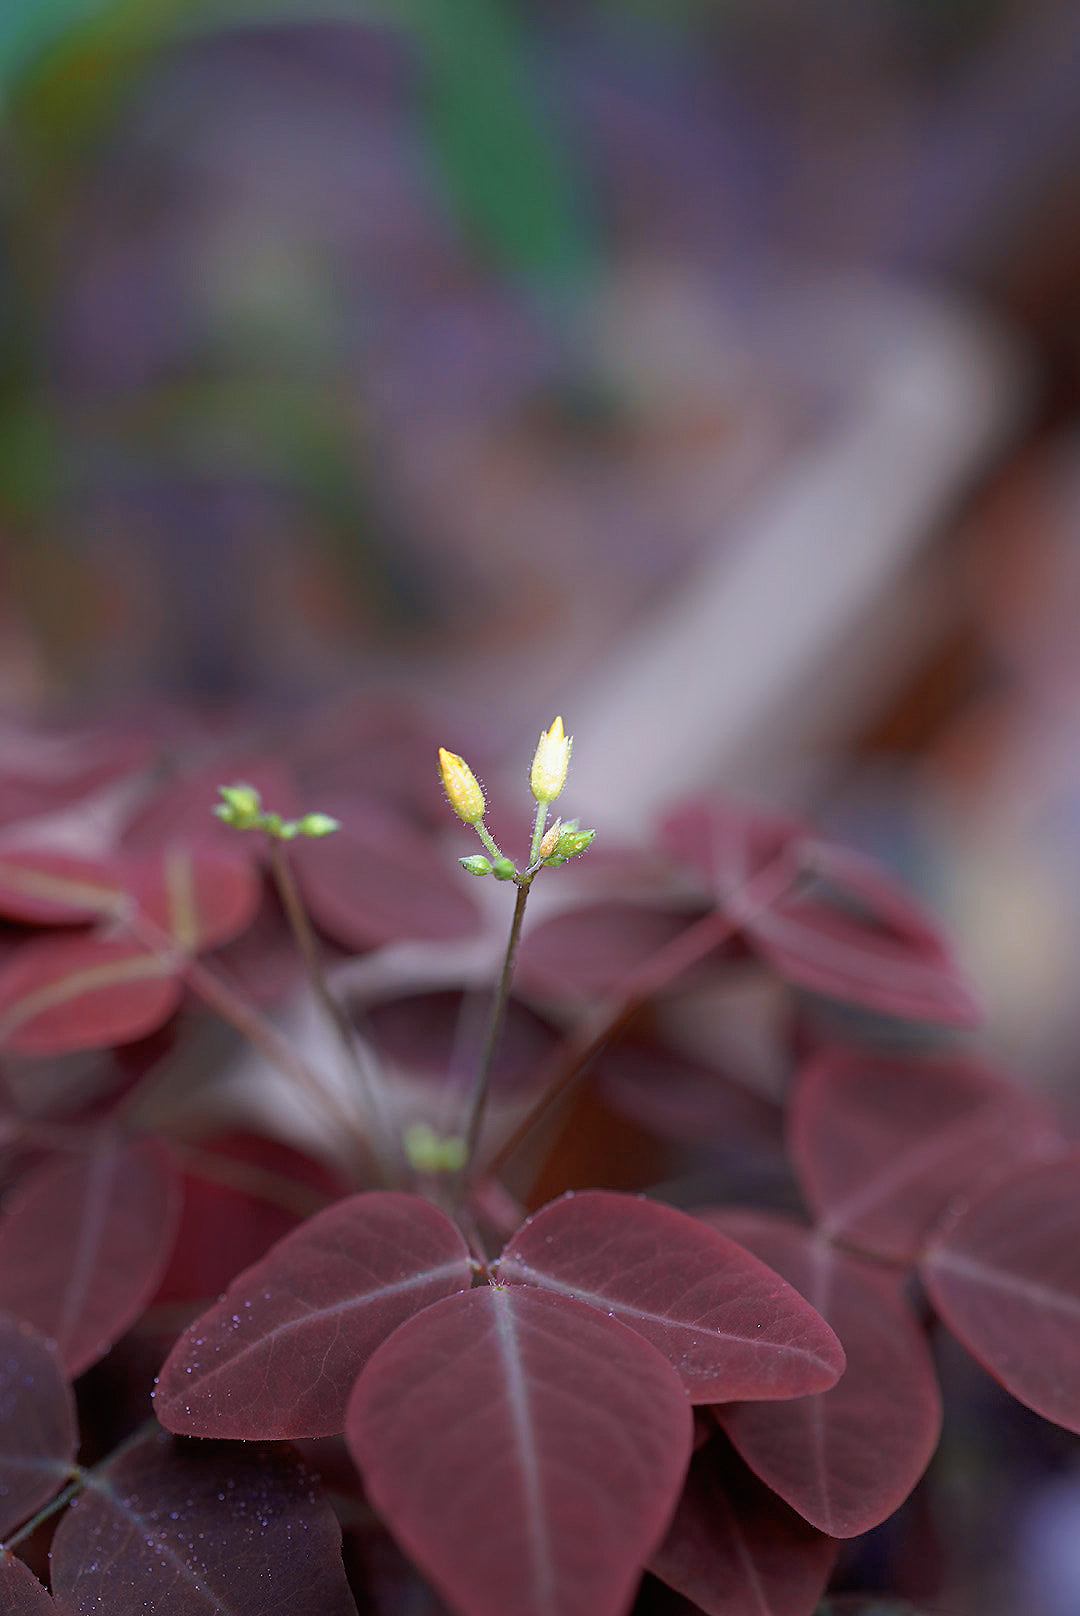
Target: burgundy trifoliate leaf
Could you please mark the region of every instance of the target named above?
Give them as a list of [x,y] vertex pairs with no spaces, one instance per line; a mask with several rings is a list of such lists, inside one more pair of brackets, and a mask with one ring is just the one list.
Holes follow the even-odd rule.
[[832,1330],[806,1301],[774,1271],[731,1240],[676,1209],[638,1197],[600,1191],[570,1193],[533,1215],[509,1242],[496,1266],[503,1280],[540,1286],[575,1298],[612,1315],[648,1339],[674,1365],[694,1403],[713,1403],[739,1398],[791,1398],[833,1386],[844,1369],[844,1353]]
[[400,1543],[461,1616],[624,1616],[645,1562],[661,1538],[676,1503],[691,1452],[692,1417],[685,1391],[671,1366],[647,1341],[609,1317],[563,1296],[516,1284],[460,1293],[416,1315],[379,1348],[358,1381],[349,1404],[345,1433],[373,1504]]
[[1031,1097],[993,1076],[979,1062],[963,1057],[888,1057],[851,1050],[837,1050],[812,1061],[798,1077],[789,1114],[791,1152],[802,1190],[823,1234],[886,1259],[916,1262],[930,1230],[958,1196],[970,1199],[1026,1161],[1053,1148],[1058,1139],[1043,1111]]
[[154,1398],[157,1415],[167,1428],[192,1437],[291,1438],[331,1435],[344,1429],[346,1403],[354,1382],[375,1348],[415,1312],[472,1284],[472,1264],[461,1234],[443,1213],[419,1197],[391,1192],[373,1192],[350,1197],[317,1214],[276,1244],[266,1256],[236,1278],[220,1301],[185,1331],[163,1365]]
[[[68,1478],[78,1445],[78,1430],[72,1390],[55,1353],[43,1337],[25,1323],[0,1314],[0,1538],[5,1537],[59,1491]],[[0,1609],[8,1609],[0,1597]]]
[[690,1599],[709,1616],[813,1616],[838,1552],[836,1541],[816,1530],[765,1486],[732,1451],[726,1440],[718,1434],[695,1454],[676,1513],[664,1540],[649,1561],[649,1568],[655,1576]]
[[357,1616],[340,1558],[340,1528],[312,1473],[288,1453],[262,1446],[232,1447],[182,1444],[157,1432],[91,1472],[90,1489],[78,1498],[60,1522],[50,1551],[53,1594],[62,1616],[146,1616],[147,1611],[192,1616]]
[[83,1156],[40,1168],[24,1178],[0,1219],[0,1308],[28,1321],[53,1342],[73,1379],[101,1356],[140,1315],[156,1288],[168,1262],[179,1214],[179,1176],[167,1151],[157,1142],[124,1143],[111,1141]]
[[[933,1024],[969,1026],[981,1020],[981,1004],[936,925],[889,874],[870,859],[818,839],[796,821],[704,801],[674,811],[660,828],[663,844],[697,870],[759,956],[796,987],[867,1010]],[[770,866],[789,873],[788,886],[763,903],[754,891]]]
[[183,993],[175,961],[128,938],[91,936],[45,936],[24,946],[0,968],[0,1048],[18,1055],[49,1056],[131,1042],[157,1030],[173,1014]]
[[943,1320],[975,1358],[1021,1402],[1052,1422],[1080,1434],[1080,1153],[1076,1149],[1056,1162],[1029,1167],[988,1192],[932,1242],[919,1268],[931,1299]]
[[58,1608],[53,1600],[26,1564],[7,1551],[0,1550],[0,1608],[6,1616],[57,1616]]
[[940,1395],[926,1341],[892,1276],[840,1252],[792,1222],[759,1214],[717,1211],[698,1215],[742,1240],[786,1276],[829,1321],[846,1348],[847,1370],[837,1385],[824,1393],[780,1405],[752,1401],[728,1406],[716,1411],[726,1431],[752,1470],[814,1526],[834,1537],[847,1538],[871,1529],[895,1511],[920,1479],[936,1447],[941,1421]]

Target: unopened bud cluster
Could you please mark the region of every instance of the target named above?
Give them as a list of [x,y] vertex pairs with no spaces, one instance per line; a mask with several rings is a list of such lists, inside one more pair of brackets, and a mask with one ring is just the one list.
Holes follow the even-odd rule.
[[261,796],[257,789],[247,784],[237,784],[218,788],[222,801],[213,807],[214,814],[231,827],[240,831],[259,830],[280,841],[290,841],[297,837],[320,838],[327,836],[340,828],[340,822],[325,813],[313,812],[293,820],[284,820],[280,814],[262,809]]
[[479,877],[491,875],[498,880],[527,884],[540,866],[556,867],[585,852],[595,838],[595,830],[580,830],[577,819],[565,823],[558,819],[542,834],[548,805],[560,795],[566,783],[573,741],[572,736],[566,736],[561,715],[539,737],[529,775],[531,792],[538,806],[533,853],[526,870],[519,871],[513,861],[501,853],[483,823],[486,806],[484,793],[471,769],[461,756],[439,747],[440,779],[451,807],[461,820],[475,829],[490,856],[477,854],[460,858],[461,866],[469,873]]

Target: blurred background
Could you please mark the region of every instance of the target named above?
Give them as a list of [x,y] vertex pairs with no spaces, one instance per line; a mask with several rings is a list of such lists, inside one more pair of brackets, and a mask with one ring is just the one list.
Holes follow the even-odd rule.
[[[945,917],[991,1008],[985,1047],[1078,1118],[1080,859],[1080,6],[1073,0],[8,0],[0,9],[0,703],[9,755],[25,718],[70,719],[186,702],[215,717],[271,705],[294,711],[403,696],[439,718],[448,745],[524,758],[557,710],[577,736],[574,808],[615,834],[642,831],[661,802],[705,783],[804,810],[900,870]],[[1050,1564],[1039,1531],[1077,1535],[1080,1506],[1074,1489],[1032,1520],[1029,1578]],[[1076,1612],[1031,1584],[1013,1608]]]

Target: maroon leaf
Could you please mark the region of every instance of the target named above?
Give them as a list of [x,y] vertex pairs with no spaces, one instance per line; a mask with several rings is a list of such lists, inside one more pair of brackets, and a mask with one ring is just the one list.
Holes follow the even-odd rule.
[[825,1235],[887,1259],[915,1262],[929,1232],[956,1197],[970,1198],[1050,1146],[1055,1136],[1041,1108],[1031,1098],[990,1074],[980,1063],[963,1057],[903,1058],[840,1050],[822,1056],[802,1071],[795,1090],[789,1124],[792,1156],[803,1192]]
[[204,1307],[218,1298],[235,1276],[262,1257],[270,1247],[343,1191],[326,1168],[280,1141],[257,1135],[235,1134],[208,1140],[184,1175],[183,1209],[170,1261],[153,1303],[197,1302]]
[[8,1551],[0,1550],[0,1607],[6,1616],[57,1616],[58,1608],[48,1593],[26,1565]]
[[[879,1013],[936,1024],[970,1026],[981,1020],[981,1005],[936,925],[887,872],[868,858],[813,837],[798,821],[707,801],[688,805],[669,816],[660,830],[663,843],[702,875],[723,908],[739,921],[754,950],[787,980],[803,989]],[[746,888],[779,858],[789,865],[793,881],[788,891],[763,907]]]
[[73,1379],[103,1354],[137,1318],[155,1290],[168,1259],[179,1212],[178,1178],[169,1156],[156,1141],[127,1144],[109,1142],[89,1155],[39,1168],[22,1181],[0,1220],[0,1307],[32,1324],[53,1342]]
[[0,1539],[29,1517],[67,1482],[78,1445],[77,1424],[72,1390],[50,1345],[30,1325],[0,1315]]
[[932,1242],[919,1269],[939,1314],[978,1361],[1021,1402],[1049,1420],[1080,1434],[1080,1156],[1076,1150],[1055,1162],[1027,1168],[986,1194]]
[[816,1530],[763,1485],[732,1452],[727,1442],[717,1437],[695,1454],[678,1508],[665,1539],[649,1561],[649,1569],[666,1584],[687,1596],[709,1616],[813,1616],[836,1557],[836,1541]]
[[750,1150],[776,1155],[782,1135],[779,1106],[716,1069],[675,1050],[635,1041],[610,1046],[593,1062],[592,1074],[607,1102],[617,1111],[675,1143],[717,1147],[740,1153]]
[[395,1536],[461,1616],[623,1616],[646,1560],[664,1532],[679,1493],[691,1451],[692,1420],[685,1392],[670,1365],[643,1339],[614,1320],[563,1296],[516,1285],[481,1287],[438,1303],[404,1324],[373,1356],[350,1398],[345,1432],[371,1500]]
[[974,1026],[983,1018],[980,1000],[960,970],[940,932],[921,909],[872,862],[825,843],[808,840],[798,848],[798,865],[815,879],[809,887],[804,883],[773,905],[757,911],[747,919],[746,930],[759,954],[792,983],[810,991],[883,1014],[943,1025]]
[[703,914],[700,908],[691,911],[666,909],[623,902],[607,902],[579,907],[545,921],[525,933],[517,956],[518,980],[536,992],[556,998],[590,999],[617,991],[629,975],[683,932]]
[[722,1424],[750,1468],[812,1525],[834,1537],[855,1537],[886,1519],[903,1502],[929,1463],[940,1433],[940,1397],[926,1340],[891,1277],[867,1263],[840,1253],[810,1232],[781,1219],[751,1213],[703,1212],[705,1220],[744,1241],[788,1278],[834,1327],[847,1353],[847,1371],[834,1389],[781,1405],[745,1402],[717,1410]]
[[704,799],[681,804],[666,815],[659,828],[659,843],[672,857],[689,866],[717,899],[725,904],[763,870],[808,836],[808,828],[803,821],[730,800]]
[[191,954],[215,948],[241,935],[253,921],[261,898],[260,880],[250,856],[240,848],[223,850],[216,847],[171,843],[159,854],[130,862],[127,874],[129,889],[137,901],[143,917],[184,953]]
[[476,932],[480,915],[460,882],[470,878],[452,870],[437,847],[397,819],[372,812],[354,819],[328,839],[291,844],[290,851],[304,898],[317,924],[345,947],[360,951],[400,939],[453,940]]
[[174,962],[125,938],[79,937],[43,937],[24,946],[0,968],[0,1047],[14,1054],[44,1056],[127,1043],[153,1032],[171,1016],[182,994]]
[[375,1192],[350,1197],[311,1218],[236,1279],[219,1302],[185,1331],[164,1364],[155,1394],[155,1410],[165,1427],[186,1435],[247,1438],[327,1436],[343,1430],[347,1397],[359,1373],[376,1347],[413,1313],[471,1284],[472,1266],[461,1234],[443,1213],[417,1196]]
[[146,1616],[147,1611],[190,1616],[357,1616],[340,1559],[340,1529],[311,1472],[292,1456],[272,1448],[187,1446],[157,1432],[90,1474],[91,1489],[76,1500],[57,1528],[51,1554],[53,1592],[62,1616]]
[[676,1209],[633,1196],[597,1191],[565,1195],[530,1218],[507,1245],[497,1265],[500,1278],[555,1290],[610,1313],[650,1341],[676,1367],[693,1402],[710,1403],[748,1397],[785,1399],[833,1385],[845,1367],[840,1343],[818,1315],[786,1282],[740,1246]]
[[41,925],[75,925],[86,924],[116,911],[123,905],[124,895],[118,867],[111,861],[81,857],[65,852],[41,848],[9,848],[0,853],[0,914],[11,919]]

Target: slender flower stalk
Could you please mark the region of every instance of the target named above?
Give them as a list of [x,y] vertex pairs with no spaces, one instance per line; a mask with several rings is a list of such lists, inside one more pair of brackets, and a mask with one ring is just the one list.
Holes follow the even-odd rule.
[[382,1101],[377,1064],[357,1035],[344,1009],[328,985],[316,936],[295,880],[284,845],[279,839],[271,837],[271,870],[289,925],[301,954],[310,987],[363,1092],[364,1103],[378,1140],[378,1150],[389,1165],[395,1153],[392,1134]]
[[492,1006],[477,1075],[471,1095],[464,1131],[465,1145],[463,1171],[467,1171],[475,1157],[495,1061],[509,1000],[509,993],[527,900],[532,876],[519,879],[510,933],[500,979]]

